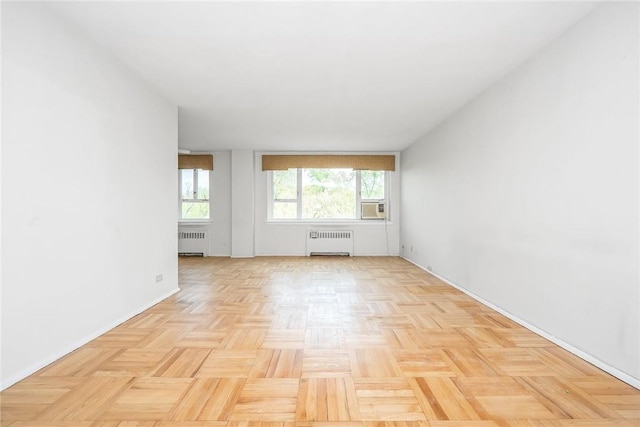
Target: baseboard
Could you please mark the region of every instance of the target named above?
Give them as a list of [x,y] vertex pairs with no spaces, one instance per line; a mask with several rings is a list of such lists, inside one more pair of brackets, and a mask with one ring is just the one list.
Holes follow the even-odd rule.
[[66,355],[74,351],[93,340],[123,323],[173,295],[179,292],[180,288],[176,288],[151,302],[132,312],[119,318],[71,345],[64,349],[37,363],[36,363],[16,374],[11,376],[0,385],[0,391],[5,389],[22,380],[30,375],[47,366]]
[[301,254],[256,254],[256,257],[303,257],[307,256],[303,253]]
[[482,304],[492,309],[529,330],[539,335],[557,345],[606,372],[637,389],[640,389],[640,379],[634,377],[579,349],[559,338],[554,336],[511,313],[499,307],[444,277],[431,271],[408,258],[402,256],[402,258],[467,295]]
[[[256,257],[309,257],[304,253],[300,254],[257,254]],[[353,254],[352,257],[398,257],[400,254]]]
[[[225,257],[235,259],[242,259],[260,257],[304,257],[309,256],[304,253],[298,254],[294,254],[290,253],[286,254],[266,254],[257,254],[253,256],[231,256],[227,254],[208,255],[207,257]],[[388,254],[355,254],[351,256],[356,257],[397,257],[401,256],[398,253],[394,254]]]
[[355,254],[352,256],[357,257],[397,257],[400,255],[398,254],[379,253],[381,254],[372,253],[374,254]]

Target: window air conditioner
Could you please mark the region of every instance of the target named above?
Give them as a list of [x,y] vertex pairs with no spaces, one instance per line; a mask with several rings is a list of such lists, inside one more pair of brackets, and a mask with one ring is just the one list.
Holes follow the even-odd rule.
[[386,207],[385,203],[373,202],[361,202],[361,219],[366,220],[381,220],[386,218]]

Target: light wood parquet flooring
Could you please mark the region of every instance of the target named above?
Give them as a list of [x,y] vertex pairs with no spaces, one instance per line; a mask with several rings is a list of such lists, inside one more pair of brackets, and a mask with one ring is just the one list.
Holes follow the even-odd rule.
[[255,259],[189,258],[180,260],[180,292],[4,391],[1,395],[2,427],[201,427],[595,427],[640,425],[640,392],[480,304],[400,258],[264,257]]

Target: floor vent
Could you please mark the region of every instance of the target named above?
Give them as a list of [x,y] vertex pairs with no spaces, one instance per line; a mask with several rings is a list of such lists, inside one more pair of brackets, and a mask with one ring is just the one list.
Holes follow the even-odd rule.
[[322,255],[327,256],[353,256],[353,234],[352,230],[308,230],[307,235],[307,255],[310,256]]

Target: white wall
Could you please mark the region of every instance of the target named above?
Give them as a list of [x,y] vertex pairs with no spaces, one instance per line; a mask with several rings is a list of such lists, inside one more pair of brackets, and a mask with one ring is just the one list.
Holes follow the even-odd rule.
[[[3,264],[2,266],[3,258],[3,233],[2,229],[4,223],[2,219],[2,211],[3,213],[2,204],[2,195],[3,183],[1,169],[0,170],[0,310],[2,306],[2,293],[3,285],[2,278]],[[2,381],[3,375],[3,362],[2,357],[3,353],[2,348],[2,315],[0,312],[0,390],[3,389],[2,385],[5,381]],[[0,129],[3,129],[3,121],[2,106],[3,102],[0,101]],[[3,148],[2,137],[0,133],[0,167],[2,164],[2,157]],[[2,56],[0,53],[0,82],[2,81]],[[0,4],[0,24],[2,21],[2,4]],[[2,100],[2,85],[0,84],[0,100]],[[0,46],[2,46],[2,31],[0,31]]]
[[[2,388],[8,386],[177,290],[176,229],[177,220],[176,197],[177,108],[161,97],[121,64],[48,12],[46,5],[29,3],[3,3],[2,8],[2,230]],[[164,279],[156,284],[156,276],[161,274]]]
[[247,150],[233,150],[231,153],[231,257],[252,257],[255,255],[254,221],[254,183],[253,178],[254,162],[253,151]]
[[394,153],[396,157],[396,172],[391,172],[389,185],[390,189],[390,220],[386,222],[378,221],[306,221],[294,223],[283,221],[267,221],[268,197],[268,173],[261,170],[261,157],[263,153],[257,152],[255,160],[255,249],[257,255],[267,256],[271,255],[292,256],[306,256],[306,231],[310,229],[349,229],[354,231],[354,256],[363,256],[399,255],[399,239],[400,209],[399,196],[400,192],[399,153]]
[[[296,223],[277,221],[267,221],[267,173],[261,170],[261,153],[247,150],[239,151],[214,151],[214,170],[211,175],[212,212],[210,224],[181,222],[180,229],[208,229],[211,237],[209,252],[209,256],[227,256],[242,257],[278,255],[283,256],[304,256],[306,252],[306,231],[311,228],[341,228],[354,230],[354,254],[360,256],[399,255],[399,212],[400,172],[392,172],[390,179],[391,196],[390,209],[391,220],[386,223],[379,221],[300,222]],[[236,237],[235,244],[236,251],[231,251],[234,232]],[[399,170],[399,153],[394,153],[398,157],[396,169]],[[235,161],[232,168],[232,159],[235,155]],[[232,215],[234,207],[236,214]]]
[[231,152],[229,151],[214,152],[214,170],[212,173],[212,182],[211,186],[212,196],[212,205],[211,209],[212,219],[211,234],[210,255],[215,256],[230,256],[231,252]]
[[537,328],[628,381],[640,384],[639,244],[638,107],[638,4],[632,3],[603,5],[402,154],[402,241],[405,256],[494,305]]

